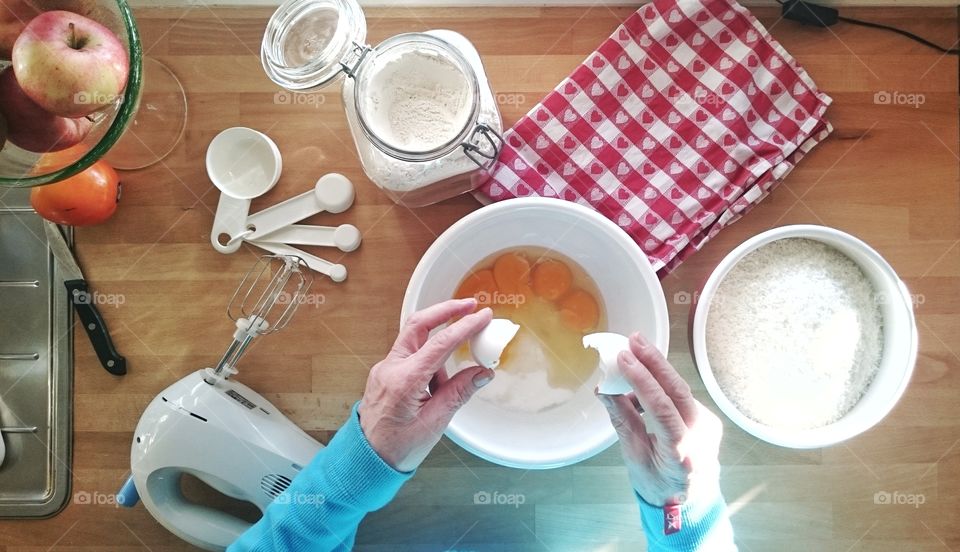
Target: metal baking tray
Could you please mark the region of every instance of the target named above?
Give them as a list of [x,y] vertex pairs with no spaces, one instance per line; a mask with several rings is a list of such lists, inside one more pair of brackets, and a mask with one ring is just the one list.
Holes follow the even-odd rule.
[[53,516],[64,507],[70,494],[70,479],[72,456],[72,308],[68,303],[57,265],[48,248],[41,218],[29,207],[29,189],[0,189],[0,427],[37,427],[36,433],[3,433],[7,453],[0,468],[0,518],[36,518]]

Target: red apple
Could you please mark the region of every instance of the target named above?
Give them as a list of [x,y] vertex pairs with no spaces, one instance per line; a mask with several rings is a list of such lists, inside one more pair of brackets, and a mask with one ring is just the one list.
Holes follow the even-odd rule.
[[17,80],[24,91],[35,103],[52,113],[64,117],[83,117],[115,102],[126,85],[129,69],[129,59],[125,46],[110,29],[86,17],[68,11],[49,11],[39,15],[28,24],[14,44],[12,55],[12,62]]
[[57,116],[46,111],[31,100],[20,87],[13,71],[8,68],[0,73],[0,116],[6,120],[7,128],[7,140],[25,150],[40,153],[58,151],[78,144],[91,130],[93,123],[85,118],[72,119]]
[[39,12],[35,7],[25,0],[0,0],[0,60],[10,60],[13,45],[25,27]]
[[0,150],[1,152],[6,142],[7,133],[7,129],[6,122],[3,116],[0,114]]

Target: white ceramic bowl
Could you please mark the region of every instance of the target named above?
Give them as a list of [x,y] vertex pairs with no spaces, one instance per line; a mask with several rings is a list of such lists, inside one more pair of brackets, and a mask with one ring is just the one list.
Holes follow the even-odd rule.
[[[720,409],[743,430],[769,443],[791,448],[805,449],[829,446],[849,439],[869,429],[878,423],[891,411],[906,389],[916,361],[918,342],[912,299],[906,287],[888,263],[872,248],[857,238],[836,229],[813,225],[794,225],[775,228],[757,235],[738,246],[723,259],[706,282],[692,311],[692,350],[697,367],[707,390]],[[743,414],[723,392],[712,371],[706,348],[706,329],[709,307],[720,283],[734,265],[751,252],[764,245],[783,238],[805,238],[822,242],[842,252],[859,265],[878,293],[883,324],[883,350],[880,365],[874,380],[854,408],[836,422],[823,427],[805,430],[787,430],[758,423]]]
[[[667,308],[660,282],[642,251],[619,227],[593,210],[563,200],[544,198],[523,198],[496,203],[473,212],[454,224],[438,238],[426,252],[413,273],[404,298],[401,319],[405,320],[414,312],[452,297],[459,282],[479,262],[499,251],[522,246],[536,246],[550,249],[578,263],[597,284],[607,317],[609,331],[627,334],[640,330],[662,351],[667,351],[669,336]],[[536,414],[512,411],[475,397],[455,416],[446,434],[465,449],[492,462],[511,467],[543,469],[569,465],[593,456],[615,442],[616,436],[603,407],[592,393],[599,376],[595,373],[594,379],[583,386],[565,403]],[[450,359],[446,369],[453,371],[456,364]]]

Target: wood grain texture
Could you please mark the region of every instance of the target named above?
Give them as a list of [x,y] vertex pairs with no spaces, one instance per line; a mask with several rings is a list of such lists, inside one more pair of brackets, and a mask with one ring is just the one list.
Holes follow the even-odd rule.
[[[336,91],[322,92],[311,105],[276,105],[277,88],[263,75],[257,54],[268,9],[213,9],[195,5],[137,11],[146,53],[167,63],[186,85],[191,114],[184,140],[167,160],[147,170],[125,174],[122,208],[108,225],[77,230],[78,257],[95,289],[124,296],[121,307],[102,309],[119,349],[127,356],[131,373],[117,380],[100,369],[81,331],[77,335],[73,492],[114,493],[127,472],[131,434],[142,409],[155,394],[181,376],[216,361],[231,334],[223,304],[257,254],[251,247],[229,256],[215,254],[207,242],[217,195],[205,174],[203,156],[209,140],[222,128],[243,124],[270,133],[284,154],[285,172],[277,187],[253,206],[259,208],[302,191],[327,171],[343,172],[358,185],[356,206],[342,215],[316,217],[317,224],[355,223],[365,234],[361,250],[342,257],[351,274],[346,284],[316,283],[324,303],[302,308],[287,331],[261,340],[243,361],[242,381],[260,391],[320,440],[328,440],[362,392],[367,371],[387,350],[396,333],[403,290],[417,260],[440,232],[479,205],[467,196],[414,212],[395,206],[362,175]],[[891,34],[844,25],[821,31],[780,21],[774,8],[756,10],[771,31],[835,100],[828,114],[837,131],[806,158],[775,193],[663,281],[672,320],[671,359],[689,380],[699,398],[712,408],[688,352],[686,294],[693,293],[725,253],[750,236],[783,223],[821,223],[854,233],[877,248],[893,265],[916,296],[921,345],[914,380],[895,411],[875,429],[847,443],[824,450],[792,451],[760,443],[728,422],[722,450],[723,482],[739,543],[743,551],[960,551],[960,217],[957,61]],[[357,549],[371,552],[436,550],[525,551],[644,550],[638,516],[616,448],[570,468],[540,472],[496,468],[444,440],[392,504],[367,518],[359,532]],[[405,31],[450,28],[469,36],[483,56],[495,90],[520,100],[501,107],[507,124],[526,112],[615,28],[631,8],[420,9],[368,10],[371,42]],[[0,521],[0,552],[190,550],[151,519],[145,510],[73,503],[49,521]],[[957,40],[957,18],[954,9],[850,9],[849,16],[897,24],[948,46]],[[923,494],[926,502],[920,508],[874,504],[876,491]],[[881,91],[924,94],[920,107],[875,105],[874,94]],[[524,494],[520,507],[473,505],[477,491]]]

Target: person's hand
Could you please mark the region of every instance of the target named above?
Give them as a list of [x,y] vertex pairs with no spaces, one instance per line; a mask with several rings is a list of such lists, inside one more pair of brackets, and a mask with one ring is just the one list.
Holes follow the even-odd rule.
[[619,367],[635,392],[627,395],[598,395],[608,411],[612,423],[618,434],[622,452],[633,487],[646,502],[655,506],[678,504],[697,499],[700,494],[714,492],[718,483],[719,471],[718,451],[722,433],[722,422],[694,398],[687,383],[656,348],[638,333],[630,336],[630,350],[621,352],[618,358]]
[[[477,303],[475,299],[446,301],[413,314],[407,320],[387,357],[371,369],[359,410],[361,428],[373,448],[386,462],[399,471],[408,472],[417,468],[437,443],[454,415],[478,389],[491,382],[495,371],[477,366],[467,368],[448,378],[444,367],[445,361],[455,349],[486,326],[493,317],[489,307],[474,313]],[[453,319],[463,317],[430,337],[430,332]],[[427,390],[433,382],[433,393]]]

